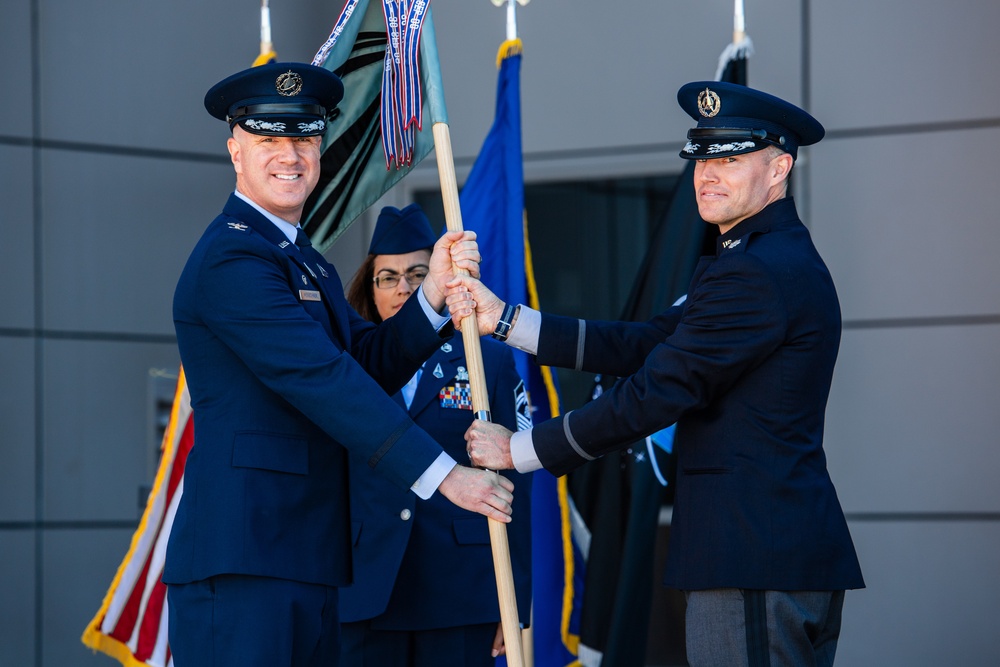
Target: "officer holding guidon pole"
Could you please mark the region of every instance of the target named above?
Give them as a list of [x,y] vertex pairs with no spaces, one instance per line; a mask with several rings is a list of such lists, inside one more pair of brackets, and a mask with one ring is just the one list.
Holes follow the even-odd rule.
[[686,593],[686,647],[691,667],[726,665],[832,665],[839,637],[844,591],[865,586],[848,527],[826,467],[823,439],[824,416],[840,340],[841,318],[835,286],[788,194],[788,181],[800,147],[817,143],[825,135],[822,125],[804,110],[762,91],[723,82],[694,82],[679,88],[679,105],[697,122],[679,156],[696,162],[694,183],[700,216],[720,229],[715,254],[703,258],[695,270],[686,301],[643,323],[585,321],[539,313],[522,304],[504,304],[478,280],[462,276],[451,282],[448,302],[457,327],[471,311],[478,316],[478,334],[491,334],[536,356],[537,362],[626,378],[599,398],[564,415],[516,433],[477,419],[466,435],[469,455],[475,465],[526,472],[543,467],[557,475],[676,423],[677,486],[665,583]]

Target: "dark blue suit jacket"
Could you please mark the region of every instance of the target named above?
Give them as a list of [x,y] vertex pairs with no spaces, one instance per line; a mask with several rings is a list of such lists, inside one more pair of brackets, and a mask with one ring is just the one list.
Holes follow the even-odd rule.
[[346,304],[337,272],[315,251],[302,252],[270,221],[234,195],[197,243],[179,279],[174,298],[174,322],[194,415],[194,445],[186,464],[183,493],[170,534],[163,579],[167,583],[186,583],[225,573],[263,576],[335,586],[351,583],[351,564],[347,464],[348,450],[400,489],[408,489],[443,450],[390,398],[442,342],[413,298],[393,319],[377,327],[365,321]]
[[[690,285],[686,302],[645,323],[587,322],[581,341],[577,319],[543,317],[538,362],[573,367],[578,343],[583,345],[583,369],[627,378],[597,400],[533,429],[533,439],[541,464],[557,475],[676,422],[677,486],[665,583],[683,590],[729,587],[774,590],[840,590],[864,586],[851,537],[827,469],[822,445],[824,416],[842,329],[839,305],[832,278],[798,218],[793,200],[786,197],[740,223],[719,239],[716,256],[703,258]],[[563,430],[567,419],[572,443]]]
[[[384,630],[419,630],[451,627],[499,621],[500,617],[487,518],[455,506],[437,494],[428,501],[418,501],[413,493],[398,489],[368,468],[364,461],[351,456],[351,506],[355,576],[354,585],[340,590],[340,616],[342,623],[372,619],[372,627]],[[464,435],[473,419],[473,410],[452,407],[447,395],[467,371],[462,338],[458,336],[434,353],[425,364],[409,410],[410,417],[459,461],[467,458]],[[492,421],[517,431],[517,410],[522,409],[522,419],[527,419],[526,398],[510,349],[492,340],[482,338],[482,350]],[[514,519],[507,526],[519,616],[527,625],[531,600],[531,545],[530,502],[531,476],[505,471],[515,485]],[[393,397],[405,406],[399,393]]]

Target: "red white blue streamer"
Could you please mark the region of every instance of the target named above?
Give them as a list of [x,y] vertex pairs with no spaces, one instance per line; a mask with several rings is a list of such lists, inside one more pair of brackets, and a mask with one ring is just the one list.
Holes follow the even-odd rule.
[[[415,133],[422,128],[422,98],[419,62],[420,37],[430,0],[382,0],[387,34],[387,44],[382,84],[381,113],[381,132],[387,170],[393,163],[397,168],[412,165],[415,143]],[[330,36],[314,57],[312,64],[320,67],[336,43],[360,0],[348,0]]]

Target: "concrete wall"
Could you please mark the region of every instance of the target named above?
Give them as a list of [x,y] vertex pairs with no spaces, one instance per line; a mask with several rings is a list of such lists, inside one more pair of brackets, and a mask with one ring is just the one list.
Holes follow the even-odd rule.
[[[846,328],[827,419],[829,465],[848,516],[870,588],[848,595],[838,665],[995,665],[991,610],[1000,589],[1000,492],[997,485],[1000,294],[990,238],[996,223],[993,152],[1000,139],[1000,83],[992,70],[1000,55],[993,33],[1000,22],[1000,4],[983,2],[749,0],[746,24],[758,51],[750,63],[750,84],[806,106],[828,127],[827,140],[801,152],[795,195],[840,291]],[[79,644],[79,635],[97,608],[136,527],[141,486],[151,481],[150,400],[158,385],[150,370],[175,371],[178,362],[170,316],[171,291],[187,253],[234,183],[223,145],[226,130],[201,109],[202,94],[213,82],[251,62],[257,51],[258,3],[232,0],[138,3],[121,0],[5,0],[0,29],[0,309],[0,591],[0,666],[108,665]],[[677,153],[690,120],[676,107],[675,90],[688,80],[712,78],[719,53],[731,37],[730,0],[582,3],[536,0],[519,11],[520,34],[525,43],[522,91],[526,177],[535,180],[679,172]],[[485,0],[433,0],[453,142],[460,176],[467,171],[493,116],[496,47],[504,36],[504,13]],[[308,60],[326,37],[341,2],[271,1],[275,43],[281,59]],[[366,246],[367,219],[329,253],[349,276]],[[437,182],[428,163],[387,198],[404,203],[410,190]]]

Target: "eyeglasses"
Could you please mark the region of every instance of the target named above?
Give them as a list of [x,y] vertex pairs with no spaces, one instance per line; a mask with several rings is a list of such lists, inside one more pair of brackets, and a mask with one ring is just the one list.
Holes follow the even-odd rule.
[[395,288],[398,284],[401,278],[404,278],[408,285],[415,288],[421,284],[427,275],[427,269],[414,269],[403,275],[392,273],[376,276],[372,279],[378,289],[388,289]]

